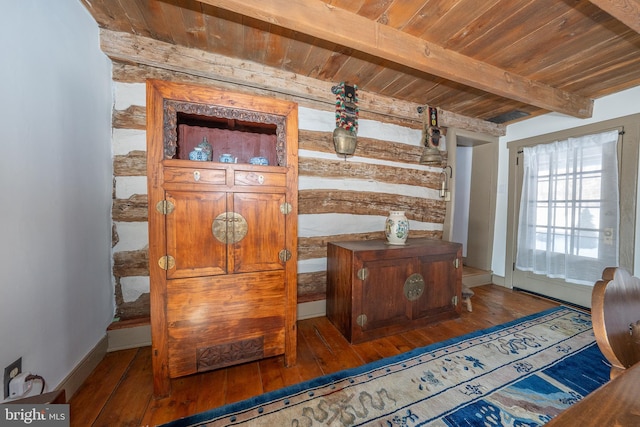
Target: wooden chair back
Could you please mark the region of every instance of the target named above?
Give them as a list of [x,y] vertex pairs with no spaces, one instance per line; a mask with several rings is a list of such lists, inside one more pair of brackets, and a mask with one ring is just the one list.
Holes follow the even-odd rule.
[[608,267],[603,271],[602,279],[596,283],[592,292],[592,319],[595,336],[598,345],[603,354],[612,365],[611,378],[640,361],[640,279],[631,275],[623,268]]

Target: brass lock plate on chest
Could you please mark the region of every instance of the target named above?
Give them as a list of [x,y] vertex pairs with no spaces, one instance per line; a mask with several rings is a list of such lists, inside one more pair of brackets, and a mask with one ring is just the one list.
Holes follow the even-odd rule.
[[417,273],[414,273],[407,278],[404,284],[403,291],[406,298],[410,301],[414,301],[420,298],[424,291],[425,286],[425,282],[423,276]]
[[238,213],[234,212],[224,212],[215,218],[212,224],[212,232],[215,238],[219,241],[226,244],[229,243],[233,244],[241,241],[246,235],[248,231],[248,224],[244,217]]

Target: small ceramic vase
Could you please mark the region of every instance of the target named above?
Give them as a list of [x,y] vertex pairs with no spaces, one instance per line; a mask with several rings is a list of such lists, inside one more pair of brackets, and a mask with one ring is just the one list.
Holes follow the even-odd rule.
[[404,211],[390,211],[390,212],[385,224],[385,233],[388,243],[392,245],[405,245],[409,232],[409,222],[404,213]]
[[189,153],[189,159],[195,161],[208,161],[208,157],[206,151],[205,153],[201,147],[195,147],[194,150]]

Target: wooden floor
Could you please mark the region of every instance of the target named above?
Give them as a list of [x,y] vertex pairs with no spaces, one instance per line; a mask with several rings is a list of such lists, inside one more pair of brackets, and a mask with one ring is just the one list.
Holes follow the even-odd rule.
[[325,374],[357,366],[419,347],[496,325],[559,305],[554,302],[494,285],[485,285],[472,288],[475,294],[472,299],[473,312],[463,311],[460,318],[404,333],[351,346],[325,317],[298,321],[298,361],[295,367],[284,368],[282,356],[173,380],[172,379],[172,396],[156,400],[152,395],[151,347],[126,350],[109,353],[70,401],[71,426],[152,426],[277,389]]

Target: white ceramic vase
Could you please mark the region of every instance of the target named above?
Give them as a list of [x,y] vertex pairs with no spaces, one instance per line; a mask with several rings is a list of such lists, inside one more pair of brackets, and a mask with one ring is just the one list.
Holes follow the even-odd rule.
[[405,215],[404,211],[390,211],[390,212],[385,224],[385,233],[388,243],[392,245],[405,245],[409,232],[409,222]]

